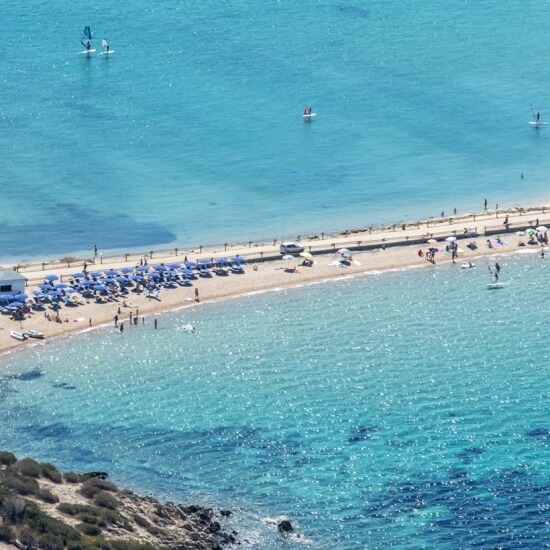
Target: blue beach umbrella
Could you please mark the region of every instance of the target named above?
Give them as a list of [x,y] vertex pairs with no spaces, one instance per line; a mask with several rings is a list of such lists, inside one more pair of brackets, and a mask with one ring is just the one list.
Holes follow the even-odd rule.
[[118,282],[121,283],[128,283],[129,281],[129,279],[127,277],[123,276],[118,276],[114,279]]
[[160,278],[160,274],[155,272],[151,273],[149,275],[150,278],[156,279]]
[[215,259],[215,263],[222,265],[229,263],[228,259],[224,257],[220,257]]
[[78,279],[87,277],[86,276],[86,274],[82,272],[75,272],[77,273],[73,273],[72,276],[74,278],[78,278]]
[[14,300],[14,296],[9,294],[4,294],[0,295],[0,300],[3,301],[9,301]]
[[197,267],[197,263],[192,261],[189,261],[185,262],[186,267],[190,269],[195,268]]
[[114,276],[118,275],[119,272],[116,270],[112,269],[108,269],[104,271],[104,274],[110,276]]
[[59,291],[55,290],[49,290],[51,291],[47,292],[47,296],[52,297],[59,297],[61,295]]
[[144,265],[140,265],[140,266],[135,267],[136,271],[145,272],[149,271],[149,266]]
[[122,267],[119,271],[124,274],[132,273],[133,272],[133,268],[129,267]]
[[8,307],[11,308],[19,308],[24,306],[25,304],[21,302],[17,301],[13,301]]
[[45,294],[41,291],[33,291],[33,296],[38,297],[43,297],[44,295]]
[[92,271],[91,273],[90,271],[90,276],[95,277],[101,277],[103,276],[103,272],[97,271]]
[[47,274],[44,278],[45,280],[50,281],[58,280],[59,278],[59,276],[55,274]]
[[68,287],[69,285],[65,283],[56,283],[54,286],[55,289],[64,289]]
[[153,266],[155,270],[160,271],[166,271],[168,269],[165,265],[161,264],[157,264]]
[[193,275],[193,271],[191,269],[187,268],[184,268],[180,270],[182,274],[187,275]]
[[107,291],[107,287],[105,285],[101,284],[95,284],[93,288],[98,291]]
[[43,283],[43,284],[36,285],[39,286],[37,287],[43,290],[48,290],[52,288],[53,287],[49,284],[47,284]]
[[177,269],[181,267],[181,264],[176,262],[174,262],[166,264],[167,266],[168,267],[172,269]]
[[24,293],[21,293],[14,296],[14,299],[18,301],[24,301],[28,299],[28,295]]
[[108,278],[103,278],[101,281],[102,284],[110,285],[115,283],[116,281],[112,278],[106,277]]
[[211,265],[211,260],[206,258],[203,258],[198,260],[198,264],[202,266],[207,266]]
[[141,281],[145,278],[141,275],[134,275],[130,277],[131,280],[136,281]]
[[243,256],[239,255],[229,258],[231,259],[229,260],[233,262],[240,263],[245,262],[245,258]]
[[73,294],[79,292],[76,289],[72,288],[68,288],[64,291],[68,294]]
[[79,286],[82,287],[86,287],[93,286],[96,284],[95,282],[90,280],[85,280],[87,281],[82,281]]

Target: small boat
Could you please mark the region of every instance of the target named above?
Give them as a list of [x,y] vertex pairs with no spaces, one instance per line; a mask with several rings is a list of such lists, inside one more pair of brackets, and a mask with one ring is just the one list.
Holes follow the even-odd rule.
[[464,269],[468,269],[475,268],[475,264],[471,262],[464,262],[461,264],[461,268]]
[[26,334],[18,331],[11,331],[10,334],[11,337],[17,340],[23,341],[27,339],[27,338]]
[[304,122],[308,122],[312,120],[316,115],[316,113],[312,111],[312,108],[307,106],[304,107],[304,111],[302,117],[304,121]]
[[38,331],[32,330],[28,330],[24,333],[27,337],[39,339],[43,339],[44,337],[44,333]]

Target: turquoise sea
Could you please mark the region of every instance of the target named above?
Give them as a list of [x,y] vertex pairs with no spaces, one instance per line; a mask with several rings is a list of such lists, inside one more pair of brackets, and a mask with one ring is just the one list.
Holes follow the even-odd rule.
[[[259,5],[242,1],[91,3],[50,1],[3,5],[3,47],[0,51],[1,133],[0,259],[6,261],[89,253],[95,243],[103,253],[271,238],[424,218],[452,211],[481,211],[486,197],[490,206],[545,204],[550,163],[547,130],[530,128],[531,103],[550,121],[548,15],[534,0],[469,1],[269,1]],[[146,324],[116,334],[110,327],[0,357],[0,447],[59,464],[64,469],[109,471],[114,481],[163,498],[203,503],[236,511],[231,524],[243,535],[243,549],[540,548],[548,547],[549,462],[547,319],[543,312],[550,267],[536,255],[500,258],[505,289],[487,292],[485,266],[467,271],[440,266],[375,274],[229,300],[159,316],[159,331]],[[106,35],[115,55],[83,57],[80,36],[85,25],[93,27],[95,48]],[[272,521],[285,514],[303,536],[281,542]],[[305,103],[318,112],[314,123],[304,124],[300,117]],[[193,335],[180,328],[191,321],[198,328]]]
[[[550,170],[547,132],[530,128],[531,104],[549,121],[550,44],[546,38],[546,14],[537,1],[406,1],[270,0],[259,5],[241,0],[191,2],[64,2],[53,0],[47,2],[9,3],[2,10],[4,48],[0,52],[2,92],[0,145],[1,149],[0,258],[23,260],[90,252],[96,243],[103,253],[286,237],[438,216],[441,211],[481,211],[485,197],[491,206],[531,205],[547,202],[546,177]],[[86,24],[92,28],[97,55],[81,56],[80,36]],[[318,116],[312,124],[304,124],[301,115],[304,104],[312,105]],[[108,38],[115,55],[100,55],[102,37]]]
[[[109,327],[2,357],[0,384],[0,446],[80,471],[106,470],[117,483],[172,500],[195,501],[235,510],[231,525],[241,533],[244,548],[396,549],[547,548],[550,495],[548,449],[550,430],[548,413],[550,348],[546,337],[548,321],[540,309],[550,282],[549,263],[534,254],[499,259],[506,288],[487,291],[488,273],[483,263],[468,271],[448,265],[374,274],[245,297],[159,315],[157,332],[150,321],[120,333]],[[300,539],[281,541],[272,522],[286,514],[301,533]],[[190,322],[197,328],[193,334],[181,328]]]

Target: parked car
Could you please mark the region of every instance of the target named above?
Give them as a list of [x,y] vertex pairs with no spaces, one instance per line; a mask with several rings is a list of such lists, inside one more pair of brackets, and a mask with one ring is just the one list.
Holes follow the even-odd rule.
[[305,249],[297,243],[293,241],[287,241],[280,244],[280,250],[281,254],[294,254],[303,252]]

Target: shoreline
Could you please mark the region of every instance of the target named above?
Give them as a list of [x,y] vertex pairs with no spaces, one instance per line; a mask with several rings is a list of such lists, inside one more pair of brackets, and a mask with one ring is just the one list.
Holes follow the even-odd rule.
[[[423,257],[418,256],[418,250],[429,247],[424,227],[414,225],[399,230],[400,242],[390,242],[380,238],[380,233],[362,234],[362,240],[350,245],[349,234],[331,237],[328,242],[331,246],[318,253],[319,245],[316,239],[302,240],[301,245],[312,251],[314,263],[311,267],[301,266],[302,257],[297,256],[291,261],[282,260],[277,243],[254,248],[256,261],[248,257],[244,273],[195,279],[190,286],[162,290],[159,299],[152,299],[132,291],[118,301],[98,304],[94,302],[73,307],[63,306],[60,310],[61,323],[46,320],[45,315],[49,310],[32,312],[22,323],[11,320],[6,316],[0,317],[0,355],[4,357],[14,351],[31,346],[44,345],[59,337],[83,333],[114,325],[113,318],[118,314],[120,323],[128,323],[131,315],[137,313],[139,317],[143,317],[150,330],[152,324],[151,317],[166,312],[213,303],[220,300],[250,296],[260,293],[320,283],[377,272],[424,267],[428,269],[434,266]],[[460,268],[461,261],[470,261],[480,257],[541,250],[531,245],[522,248],[518,243],[527,241],[528,237],[515,234],[515,227],[532,226],[533,222],[524,212],[508,213],[509,221],[508,228],[503,227],[501,219],[486,235],[467,237],[461,234],[465,228],[463,218],[458,217],[445,225],[443,234],[456,235],[460,251],[456,263],[452,264],[450,253],[441,252],[436,255],[436,264]],[[56,273],[62,280],[82,268],[77,265],[35,272],[19,271],[29,279],[26,293],[30,295],[47,273]],[[330,249],[345,247],[346,243],[352,252],[353,260],[348,267],[334,266],[337,256]],[[46,339],[19,341],[10,337],[10,330],[22,331],[33,329],[44,333]],[[98,271],[136,265],[125,258],[94,265]],[[500,235],[510,244],[497,248],[485,248],[487,237]],[[208,257],[226,253],[222,251],[204,249],[199,256]],[[173,255],[148,260],[152,264],[174,261]],[[444,248],[447,242],[437,233],[437,248]],[[465,246],[469,241],[476,241],[478,248],[472,251]],[[247,253],[249,249],[231,250],[230,255]],[[201,301],[195,302],[194,290],[199,289]],[[122,307],[123,300],[129,302],[127,307]],[[297,265],[298,273],[290,272]],[[550,212],[546,225],[550,225]]]

